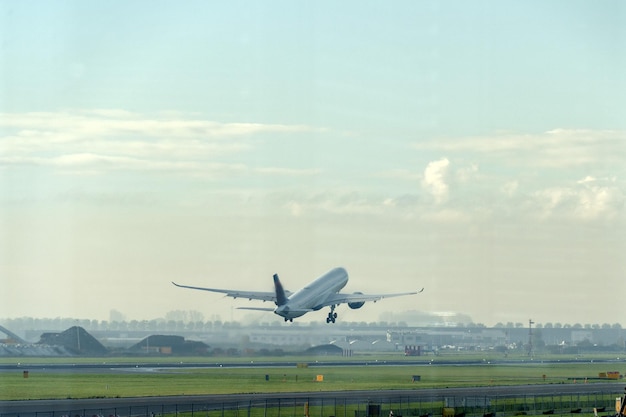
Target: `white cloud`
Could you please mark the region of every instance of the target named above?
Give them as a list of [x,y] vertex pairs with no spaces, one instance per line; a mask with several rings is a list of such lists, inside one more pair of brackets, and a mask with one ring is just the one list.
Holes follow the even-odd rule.
[[[280,147],[262,155],[263,147],[275,146],[274,137],[291,141],[296,133],[317,132],[321,129],[297,125],[214,122],[174,113],[150,117],[120,110],[99,110],[88,112],[33,113],[0,115],[0,167],[4,173],[33,167],[69,176],[104,175],[111,173],[157,173],[175,178],[237,180],[223,184],[219,190],[229,189],[240,197],[250,190],[257,192],[260,199],[270,197],[272,208],[296,216],[321,214],[345,215],[398,216],[404,218],[455,222],[473,219],[479,221],[492,217],[548,219],[560,218],[594,220],[612,219],[623,215],[625,197],[624,184],[626,152],[623,132],[557,129],[538,134],[498,134],[493,136],[461,138],[414,144],[419,151],[434,150],[436,155],[455,153],[442,158],[420,151],[421,165],[409,158],[397,158],[402,162],[386,165],[377,176],[366,170],[370,165],[362,163],[362,171],[345,172],[331,164],[309,168],[302,162],[316,159],[300,159],[294,143],[290,143],[282,164],[273,161],[281,160]],[[207,190],[188,196],[199,204],[207,199]],[[321,147],[335,142],[320,140],[319,155],[330,150]],[[256,176],[264,176],[269,181],[245,182]],[[380,156],[364,153],[362,161]],[[289,187],[297,191],[276,196]]]
[[607,218],[615,217],[624,206],[624,196],[619,189],[615,187],[594,186],[578,191],[578,204],[576,208],[575,215],[583,219],[594,219],[602,217]]
[[299,217],[303,214],[304,208],[300,203],[292,201],[287,204],[288,209],[290,213],[293,217]]
[[586,177],[583,181],[569,187],[559,187],[549,188],[535,192],[533,196],[537,209],[537,215],[541,218],[568,218],[582,220],[611,219],[616,218],[622,212],[626,199],[623,191],[616,186],[610,185],[599,185],[590,177]]
[[[557,181],[561,185],[551,185],[547,183],[530,183],[495,175],[479,175],[478,164],[469,164],[452,172],[452,165],[448,157],[429,162],[420,178],[420,184],[431,198],[426,198],[418,192],[390,194],[386,191],[363,188],[356,192],[349,189],[317,191],[298,190],[288,195],[276,198],[294,216],[323,214],[385,216],[439,223],[487,222],[499,219],[515,220],[520,222],[552,220],[579,221],[608,221],[619,218],[626,200],[624,192],[615,177],[600,179],[589,175],[578,181]],[[384,178],[405,180],[412,176],[408,170],[401,175]]]
[[411,181],[420,180],[423,178],[421,174],[408,169],[394,169],[378,174],[378,177],[382,178],[391,179],[397,179],[407,181]]
[[446,201],[448,197],[449,187],[446,181],[447,172],[450,163],[447,157],[439,160],[430,162],[425,169],[422,184],[431,194],[434,198],[436,203],[440,204]]
[[504,184],[501,188],[501,190],[506,196],[511,197],[515,195],[519,187],[519,182],[514,180],[515,181],[509,181]]
[[377,196],[366,192],[358,192],[345,190],[341,191],[332,191],[328,190],[323,192],[310,191],[306,190],[297,190],[290,192],[278,192],[271,195],[272,200],[276,202],[285,209],[288,214],[295,217],[299,217],[305,215],[310,215],[315,216],[320,214],[343,215],[378,215],[384,212],[385,208],[393,208],[393,203]]
[[166,117],[152,118],[143,115],[117,110],[109,111],[42,113],[0,114],[0,126],[20,131],[34,130],[40,132],[55,132],[64,131],[71,132],[77,140],[89,139],[94,136],[105,135],[125,135],[135,134],[155,138],[175,137],[180,138],[200,138],[225,139],[263,133],[277,133],[300,132],[318,130],[307,126],[299,125],[266,124],[254,123],[224,123],[199,119],[192,119],[181,116],[171,115]]
[[456,162],[453,176],[447,160],[437,160],[429,164],[424,174],[421,184],[433,197],[440,210],[455,208],[476,219],[488,212],[493,216],[522,219],[566,219],[578,221],[607,221],[624,218],[626,163],[626,132],[614,130],[554,129],[536,134],[497,133],[493,135],[431,140],[413,144],[414,149],[419,150],[421,155],[445,153]]
[[619,163],[626,158],[626,132],[617,130],[559,129],[555,129],[541,133],[533,134],[500,133],[487,136],[477,136],[457,138],[438,138],[434,140],[413,143],[413,148],[419,150],[435,150],[448,153],[455,152],[466,154],[480,154],[497,158],[511,165],[519,165],[549,167],[575,167],[598,163],[614,162]]
[[457,171],[457,179],[461,182],[469,182],[475,179],[479,172],[479,168],[477,164],[473,163],[469,167],[465,167],[461,168]]
[[586,177],[582,179],[577,182],[579,184],[583,184],[595,182],[596,180],[594,177],[590,176],[586,176]]
[[319,174],[322,171],[318,169],[296,169],[290,168],[268,167],[255,169],[257,170],[254,171],[263,174],[283,176],[310,176]]
[[445,208],[444,209],[425,212],[420,216],[421,220],[429,222],[442,223],[461,223],[469,221],[472,217],[470,212]]
[[65,174],[86,175],[93,175],[116,171],[132,171],[169,172],[186,173],[191,175],[212,178],[227,175],[239,174],[249,171],[246,167],[240,164],[206,163],[200,163],[192,161],[176,161],[154,160],[120,156],[112,156],[89,153],[75,153],[46,158],[40,157],[0,157],[0,165],[9,166],[31,166],[52,167]]
[[[261,134],[279,134],[308,132],[317,130],[308,126],[252,123],[223,123],[190,118],[175,114],[154,118],[119,110],[98,110],[86,112],[0,114],[0,163],[8,167],[36,165],[65,170],[72,168],[74,174],[128,170],[153,170],[186,173],[192,173],[197,176],[206,171],[216,172],[215,168],[232,167],[233,163],[223,161],[225,156],[249,152],[262,144],[254,138]],[[267,167],[254,170],[257,174],[285,175],[314,175],[316,170],[302,170],[277,167]]]

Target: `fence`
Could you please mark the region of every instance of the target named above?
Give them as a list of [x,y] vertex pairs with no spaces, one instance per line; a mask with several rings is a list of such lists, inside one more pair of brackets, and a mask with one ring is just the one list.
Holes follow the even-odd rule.
[[20,407],[3,404],[0,408],[0,417],[170,417],[174,416],[185,417],[388,417],[446,417],[496,417],[553,415],[558,416],[577,417],[581,414],[591,416],[596,409],[599,417],[615,415],[615,401],[618,396],[615,391],[578,394],[446,396],[443,389],[439,395],[423,395],[417,389],[414,395],[392,396],[373,398],[365,396],[340,396],[335,393],[313,397],[302,396],[270,398],[263,394],[243,401],[218,401],[210,399],[180,397],[120,399],[103,399],[80,403],[69,400],[57,401],[33,402]]

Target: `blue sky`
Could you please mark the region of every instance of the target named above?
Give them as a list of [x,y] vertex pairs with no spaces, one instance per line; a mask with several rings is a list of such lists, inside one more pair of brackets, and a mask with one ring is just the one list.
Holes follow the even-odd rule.
[[[348,290],[391,291],[427,287],[419,297],[342,312],[348,321],[374,320],[389,309],[463,312],[485,325],[511,321],[613,323],[623,319],[593,302],[623,288],[626,172],[626,7],[620,1],[486,2],[278,2],[251,4],[244,2],[1,2],[0,7],[0,271],[6,289],[0,316],[71,316],[106,319],[111,308],[135,318],[154,318],[169,310],[192,308],[211,316],[242,319],[246,313],[231,310],[235,302],[201,294],[180,293],[168,281],[261,290],[269,288],[271,274],[278,272],[291,289],[337,265],[345,265],[352,277]],[[49,303],[50,295],[69,302]]]

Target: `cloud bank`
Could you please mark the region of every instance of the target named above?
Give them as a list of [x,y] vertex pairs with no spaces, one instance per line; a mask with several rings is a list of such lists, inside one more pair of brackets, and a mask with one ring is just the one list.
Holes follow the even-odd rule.
[[[561,219],[579,221],[624,221],[626,136],[623,131],[554,129],[536,134],[497,133],[492,135],[412,141],[406,155],[398,155],[398,163],[389,170],[372,170],[369,163],[378,159],[375,149],[358,149],[358,137],[343,148],[338,146],[331,131],[313,126],[209,121],[195,116],[176,113],[145,115],[119,110],[0,114],[0,174],[38,170],[67,177],[106,177],[112,175],[169,176],[178,181],[203,180],[220,181],[224,186],[211,192],[296,217],[330,215],[390,216],[439,222],[487,221],[496,218],[519,218],[539,220]],[[312,148],[321,157],[296,160],[297,151],[284,155],[282,144],[289,143],[292,149],[309,142],[314,137],[327,138]],[[347,162],[357,152],[363,162],[348,170],[326,164],[328,155]],[[123,190],[126,195],[146,195],[146,190]],[[93,195],[112,193],[95,189]],[[192,193],[185,201],[194,201]],[[88,191],[80,192],[83,199]]]
[[174,172],[201,176],[237,172],[248,169],[258,174],[310,174],[311,170],[302,170],[267,167],[256,169],[222,161],[224,157],[252,151],[266,135],[280,135],[311,132],[315,129],[304,126],[250,123],[225,123],[196,119],[177,114],[158,115],[154,118],[119,110],[98,110],[93,111],[46,113],[0,114],[0,165],[4,168],[16,168],[36,165],[79,174],[90,174],[124,170]]

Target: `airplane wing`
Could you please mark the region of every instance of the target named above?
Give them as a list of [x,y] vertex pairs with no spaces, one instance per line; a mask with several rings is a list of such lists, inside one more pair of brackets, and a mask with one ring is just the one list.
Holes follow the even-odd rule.
[[358,293],[350,294],[339,293],[330,295],[320,307],[333,305],[337,305],[345,303],[374,302],[387,298],[409,295],[414,295],[422,292],[425,289],[423,288],[418,291],[410,292],[399,293],[383,294],[362,294]]
[[[256,300],[269,301],[276,302],[276,296],[275,292],[246,291],[233,290],[198,287],[182,285],[172,282],[175,286],[183,288],[213,292],[222,293],[229,297],[238,298],[242,298],[252,300]],[[290,293],[286,291],[288,297]]]

